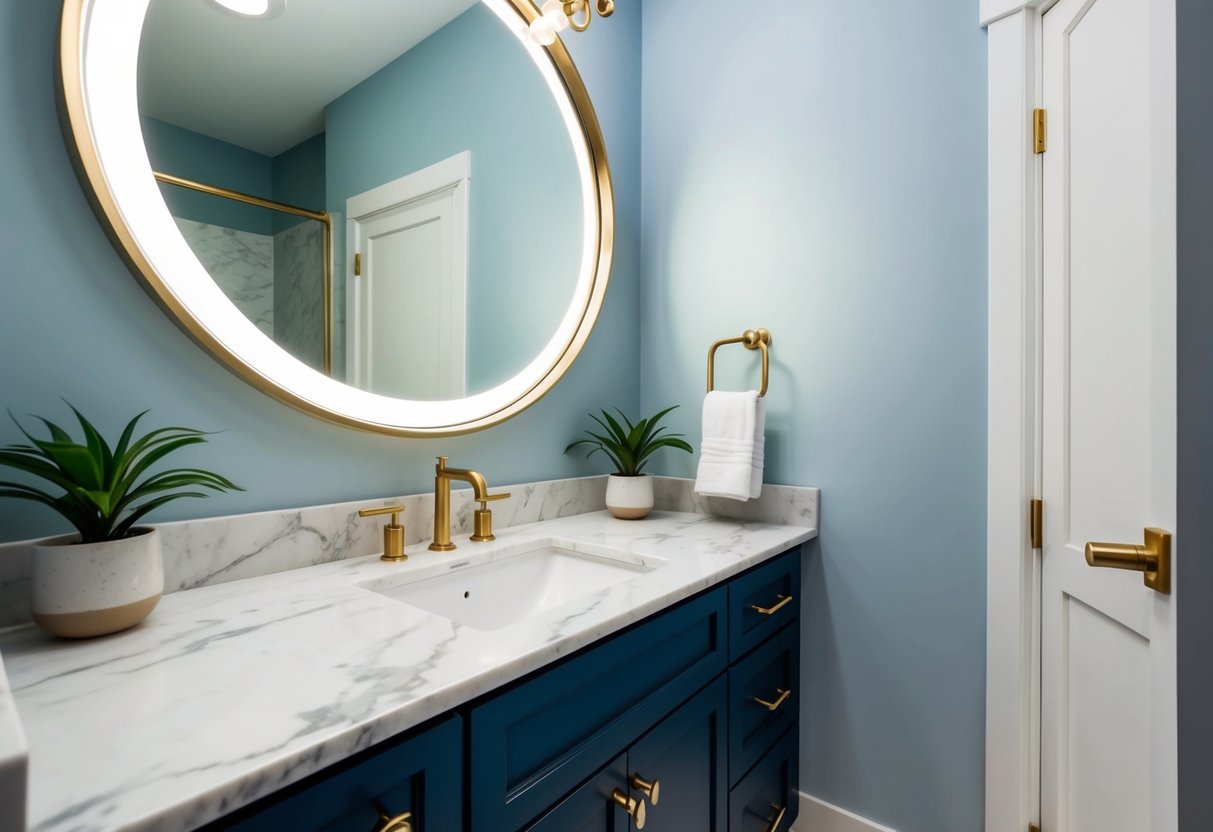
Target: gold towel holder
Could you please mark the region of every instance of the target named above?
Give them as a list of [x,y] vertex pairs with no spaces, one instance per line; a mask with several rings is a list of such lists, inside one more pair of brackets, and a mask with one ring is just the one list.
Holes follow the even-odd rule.
[[768,391],[769,369],[769,346],[771,342],[771,333],[766,329],[751,329],[745,331],[741,336],[737,337],[721,339],[713,343],[708,352],[707,391],[712,392],[714,388],[714,364],[715,354],[718,348],[724,345],[739,343],[751,351],[757,349],[761,351],[762,364],[761,381],[759,396],[764,397]]

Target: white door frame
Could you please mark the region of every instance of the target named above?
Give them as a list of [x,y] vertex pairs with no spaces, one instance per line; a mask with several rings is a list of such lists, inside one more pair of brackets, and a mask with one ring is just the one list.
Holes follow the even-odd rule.
[[1031,548],[1029,502],[1041,493],[1038,457],[1040,426],[1040,334],[1042,161],[1035,153],[1031,113],[1041,100],[1040,63],[1041,14],[1057,0],[980,0],[981,23],[988,31],[988,328],[987,644],[986,669],[986,832],[1024,832],[1039,816],[1039,736],[1031,729],[1039,714],[1040,552]]
[[1041,17],[1058,0],[978,0],[980,24],[988,31],[988,210],[989,248],[987,582],[986,753],[986,832],[1024,832],[1039,816],[1039,738],[1031,729],[1039,714],[1040,552],[1031,548],[1028,501],[1042,493],[1037,457],[1040,445],[1040,334],[1041,328],[1043,164],[1034,151],[1031,112],[1044,99],[1041,84]]

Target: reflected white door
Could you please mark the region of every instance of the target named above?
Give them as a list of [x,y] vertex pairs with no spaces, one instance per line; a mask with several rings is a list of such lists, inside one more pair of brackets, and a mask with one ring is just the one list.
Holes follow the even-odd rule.
[[426,400],[462,398],[466,391],[466,327],[468,154],[461,155],[348,200],[353,251],[360,256],[360,273],[351,277],[350,332],[351,377],[358,387],[392,397]]
[[1083,551],[1087,541],[1142,544],[1146,526],[1175,531],[1175,289],[1174,0],[1062,0],[1044,15],[1043,78],[1050,142],[1044,158],[1044,257],[1042,373],[1042,494],[1044,501],[1041,730],[1041,819],[1043,832],[1173,832],[1176,828],[1175,606],[1183,585],[1176,581],[1169,596],[1145,587],[1142,573],[1087,566]]

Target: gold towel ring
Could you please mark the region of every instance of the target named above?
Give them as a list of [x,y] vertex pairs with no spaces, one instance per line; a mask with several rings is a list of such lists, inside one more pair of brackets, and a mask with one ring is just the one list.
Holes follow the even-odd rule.
[[762,359],[761,382],[759,397],[764,397],[768,391],[769,369],[769,346],[771,342],[771,333],[765,329],[751,329],[745,331],[742,336],[730,338],[721,339],[713,343],[708,352],[707,392],[712,392],[714,388],[714,361],[716,350],[723,345],[740,343],[750,350],[760,349]]

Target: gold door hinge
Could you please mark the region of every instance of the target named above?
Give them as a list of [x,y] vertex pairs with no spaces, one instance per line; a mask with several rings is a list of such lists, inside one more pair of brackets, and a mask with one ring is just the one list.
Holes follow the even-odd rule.
[[1033,113],[1034,147],[1035,154],[1044,154],[1047,150],[1047,110],[1040,108],[1036,108]]
[[1029,832],[1042,832],[1039,826],[1035,824],[1029,824]]
[[1043,501],[1038,499],[1033,499],[1030,503],[1030,526],[1031,548],[1040,550],[1043,546]]
[[362,272],[361,254],[356,252],[354,259],[354,276],[360,276]]

